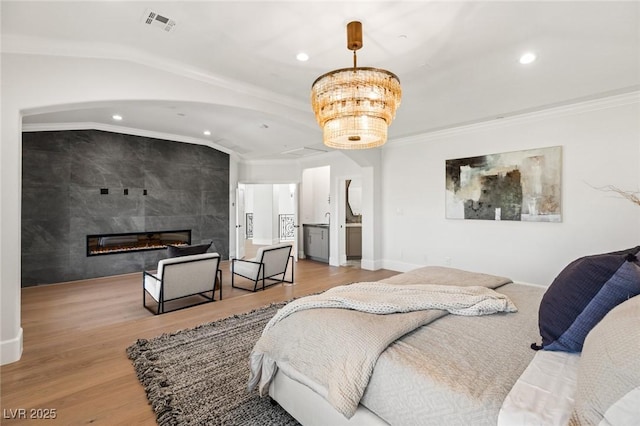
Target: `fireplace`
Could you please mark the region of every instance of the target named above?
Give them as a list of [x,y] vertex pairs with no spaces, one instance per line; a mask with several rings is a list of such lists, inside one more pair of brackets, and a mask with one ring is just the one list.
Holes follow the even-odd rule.
[[113,254],[127,252],[143,251],[164,249],[169,245],[189,245],[191,242],[191,230],[179,230],[175,231],[159,231],[131,233],[87,235],[87,256],[91,256]]

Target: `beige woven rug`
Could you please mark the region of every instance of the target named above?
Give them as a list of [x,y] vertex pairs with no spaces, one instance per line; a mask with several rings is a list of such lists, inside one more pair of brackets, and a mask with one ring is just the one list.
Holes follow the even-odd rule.
[[149,339],[141,339],[127,349],[128,357],[132,360],[136,373],[146,392],[150,404],[156,414],[159,425],[298,425],[296,421],[278,405],[271,402],[270,397],[260,398],[256,392],[247,392],[247,382],[249,375],[248,356],[267,322],[283,304],[275,304],[244,314],[238,315],[186,330]]

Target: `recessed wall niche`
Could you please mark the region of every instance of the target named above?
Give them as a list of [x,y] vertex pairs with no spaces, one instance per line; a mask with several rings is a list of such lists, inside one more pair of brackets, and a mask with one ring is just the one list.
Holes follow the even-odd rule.
[[[212,241],[211,251],[219,252],[223,258],[228,258],[229,245],[229,155],[206,146],[93,130],[69,131],[23,132],[22,171],[22,286],[54,283],[155,269],[159,260],[167,256],[164,250],[87,257],[86,235],[186,229],[191,229],[193,244]],[[102,189],[109,189],[104,195]]]

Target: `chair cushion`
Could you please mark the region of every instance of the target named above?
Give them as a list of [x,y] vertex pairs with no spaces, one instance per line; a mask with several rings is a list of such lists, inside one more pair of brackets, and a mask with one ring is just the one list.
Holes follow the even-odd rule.
[[204,244],[184,246],[178,246],[168,245],[167,248],[169,258],[191,255],[201,254],[206,253],[212,244],[213,243],[207,243],[209,244]]
[[263,253],[268,250],[270,251],[271,250],[275,249],[289,247],[293,245],[290,243],[278,243],[280,244],[276,244],[267,246],[263,246],[261,247],[257,250],[255,259],[257,259],[257,261],[261,261],[263,257]]
[[244,260],[237,260],[232,263],[234,273],[255,280],[262,278],[262,271],[260,269],[260,263],[264,263],[264,277],[267,278],[283,273],[287,266],[292,245],[291,243],[282,243],[261,247],[257,250],[255,258]]
[[273,245],[262,247],[256,252],[256,259],[265,264],[265,277],[272,277],[284,273],[287,267],[292,247],[292,243],[281,243]]
[[163,259],[158,262],[158,267],[155,276],[162,280],[165,265],[170,265],[170,264],[187,262],[193,260],[207,259],[211,258],[220,257],[218,253],[204,253],[202,254],[191,255],[185,256],[180,256],[172,258]]
[[233,269],[234,273],[254,280],[258,279],[258,275],[260,266],[259,263],[251,263],[254,262],[258,262],[254,259],[240,260],[235,260],[233,263]]
[[572,262],[561,272],[544,294],[539,311],[539,326],[544,349],[572,352],[580,352],[587,334],[611,309],[631,297],[640,294],[640,265],[635,254],[639,252],[640,246],[631,249],[610,253],[583,257]]
[[[157,301],[159,301],[160,293],[161,283],[160,279],[155,279],[151,276],[144,274],[144,287],[147,292]],[[152,276],[157,277],[155,274]]]
[[169,300],[183,296],[213,290],[219,266],[220,257],[218,253],[205,253],[195,255],[183,256],[161,260],[158,265],[157,276],[162,278],[164,286],[163,296],[164,300]]

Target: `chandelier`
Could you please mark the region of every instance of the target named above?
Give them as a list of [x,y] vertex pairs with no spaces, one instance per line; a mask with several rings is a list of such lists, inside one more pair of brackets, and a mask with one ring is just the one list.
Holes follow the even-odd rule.
[[378,147],[387,141],[387,130],[393,119],[401,100],[401,86],[397,76],[386,70],[367,67],[357,67],[356,51],[362,47],[362,23],[355,21],[347,24],[347,48],[353,51],[353,68],[337,69],[318,77],[312,85],[311,102],[318,123],[323,130],[323,143],[329,147],[341,149],[362,149]]

